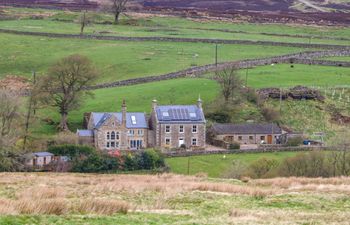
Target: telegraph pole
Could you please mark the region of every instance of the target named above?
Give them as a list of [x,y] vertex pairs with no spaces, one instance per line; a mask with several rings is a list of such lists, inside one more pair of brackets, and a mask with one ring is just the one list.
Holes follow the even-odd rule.
[[[34,103],[33,100],[33,94],[34,93],[30,93],[29,102],[28,110],[27,112],[25,124],[25,130],[23,144],[23,150],[26,150],[26,146],[28,137],[28,133],[30,121],[31,114]],[[33,92],[34,87],[36,83],[36,74],[34,70],[32,75],[33,77],[33,85],[32,92]],[[33,112],[35,115],[35,106]]]
[[216,44],[215,51],[215,64],[217,68],[218,62],[218,44]]

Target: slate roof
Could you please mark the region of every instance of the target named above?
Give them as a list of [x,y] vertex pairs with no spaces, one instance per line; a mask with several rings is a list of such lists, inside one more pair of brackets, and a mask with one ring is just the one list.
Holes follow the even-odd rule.
[[38,157],[40,157],[53,156],[55,155],[49,152],[36,152],[32,154]]
[[196,105],[169,105],[165,106],[157,106],[156,108],[156,112],[158,120],[161,123],[175,123],[179,122],[184,123],[194,123],[192,122],[201,123],[205,123],[205,118],[202,110]]
[[264,124],[249,123],[245,124],[213,124],[212,129],[218,134],[273,134],[282,134],[282,130],[278,125],[274,124]]
[[[126,127],[129,129],[138,129],[136,128],[146,129],[148,128],[148,124],[146,120],[146,117],[145,113],[133,112],[127,112],[126,115]],[[109,113],[103,112],[93,112],[92,114],[94,127],[97,128],[101,127],[107,119],[108,119],[113,115],[120,121],[122,121],[122,113],[120,112],[113,112]],[[133,117],[135,117],[137,123],[133,123],[132,118]]]
[[83,137],[90,137],[94,136],[93,131],[91,130],[77,130],[78,136]]

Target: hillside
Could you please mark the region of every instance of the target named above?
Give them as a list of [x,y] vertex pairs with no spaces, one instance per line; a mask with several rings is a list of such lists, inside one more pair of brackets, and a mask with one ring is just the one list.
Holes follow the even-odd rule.
[[[218,17],[230,19],[242,20],[252,22],[274,22],[283,23],[287,22],[294,23],[323,24],[329,25],[334,24],[348,25],[350,21],[349,11],[350,11],[350,0],[263,0],[229,0],[217,1],[195,0],[131,0],[129,3],[129,9],[136,11],[154,11],[169,14],[177,14],[199,18],[204,17]],[[75,10],[86,9],[98,9],[107,0],[8,0],[0,4],[3,5],[24,7],[39,7],[55,9],[71,9]]]

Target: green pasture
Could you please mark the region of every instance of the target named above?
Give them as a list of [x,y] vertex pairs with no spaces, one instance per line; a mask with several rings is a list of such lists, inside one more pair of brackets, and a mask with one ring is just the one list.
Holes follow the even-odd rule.
[[[350,41],[344,40],[333,40],[314,38],[304,38],[281,36],[267,35],[256,33],[233,33],[216,30],[205,30],[210,28],[205,28],[198,27],[190,28],[176,27],[156,26],[152,23],[146,26],[140,25],[136,26],[124,25],[113,25],[91,24],[85,28],[85,34],[105,35],[114,36],[150,37],[152,36],[167,37],[196,38],[223,39],[245,40],[256,41],[270,41],[281,42],[304,43],[315,43],[332,44],[349,45]],[[39,32],[59,33],[80,34],[80,23],[75,22],[44,20],[22,19],[20,20],[14,20],[0,21],[0,28],[5,29],[24,31]],[[234,31],[245,31],[244,27],[242,30],[231,30]]]
[[284,88],[298,85],[318,87],[326,88],[327,87],[346,86],[350,84],[350,69],[345,67],[325,66],[312,65],[294,64],[273,64],[271,65],[263,66],[250,69],[246,70],[241,70],[240,74],[245,83],[247,77],[247,83],[248,87],[260,88],[267,87],[280,87]]
[[[100,77],[97,83],[112,81],[155,75],[159,75],[188,68],[192,66],[209,64],[215,62],[215,45],[203,43],[154,42],[103,41],[99,40],[90,40],[68,39],[40,37],[4,34],[0,34],[0,74],[0,78],[8,74],[24,76],[30,76],[32,71],[37,71],[39,75],[45,73],[50,65],[62,58],[72,54],[81,54],[90,58],[96,65],[100,72]],[[304,50],[300,48],[284,47],[275,47],[269,46],[267,51],[265,46],[243,45],[218,45],[218,61],[221,62],[235,60],[257,58],[300,52]]]
[[171,172],[181,174],[187,174],[194,175],[198,173],[206,173],[210,177],[222,177],[227,170],[229,170],[234,160],[238,160],[248,165],[254,161],[264,157],[271,159],[275,159],[281,161],[286,158],[293,156],[297,154],[296,152],[278,152],[274,153],[255,153],[233,154],[229,154],[223,155],[221,154],[184,157],[166,158],[166,163],[171,167]]

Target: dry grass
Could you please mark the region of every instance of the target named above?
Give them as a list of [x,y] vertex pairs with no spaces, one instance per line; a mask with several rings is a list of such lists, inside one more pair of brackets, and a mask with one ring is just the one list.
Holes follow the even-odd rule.
[[96,199],[89,199],[79,202],[77,208],[76,206],[76,211],[83,214],[92,214],[107,215],[111,215],[117,213],[122,213],[126,214],[130,208],[130,206],[127,202],[123,201],[116,200]]
[[[185,176],[172,174],[156,175],[137,175],[75,174],[35,173],[0,173],[0,215],[19,215],[23,214],[36,215],[98,215],[110,216],[118,213],[132,215],[141,212],[148,214],[155,214],[188,215],[194,218],[201,218],[205,215],[204,221],[196,219],[188,223],[206,223],[208,219],[214,223],[224,224],[228,223],[257,224],[264,220],[274,224],[289,224],[284,222],[286,217],[295,223],[305,223],[309,217],[313,221],[319,222],[326,221],[339,221],[350,216],[350,212],[342,211],[338,208],[331,210],[316,209],[307,212],[294,210],[290,208],[281,209],[275,208],[256,208],[254,201],[266,204],[282,204],[285,208],[291,199],[297,198],[307,205],[319,201],[318,197],[324,198],[326,202],[331,201],[344,201],[345,205],[350,194],[350,178],[344,177],[324,179],[320,178],[311,179],[307,178],[280,178],[260,180],[249,180],[239,183],[233,183],[229,180],[211,181],[203,175],[191,176]],[[214,203],[213,208],[222,207],[222,214],[208,214],[208,209],[204,208],[204,215],[199,209]],[[238,202],[232,199],[239,199],[246,202]],[[253,204],[254,210],[249,208],[249,204]]]
[[267,189],[256,187],[252,187],[240,185],[236,185],[224,183],[203,183],[197,185],[193,187],[193,190],[207,191],[218,192],[229,193],[241,195],[247,195],[259,198],[268,196],[269,195],[277,194],[278,190],[271,189]]

